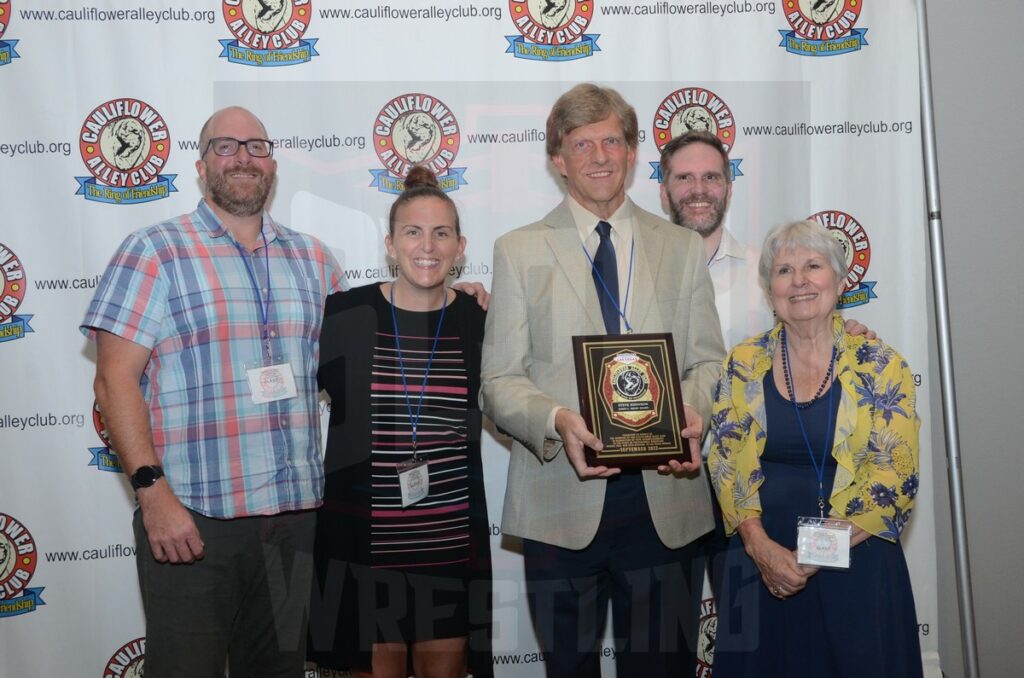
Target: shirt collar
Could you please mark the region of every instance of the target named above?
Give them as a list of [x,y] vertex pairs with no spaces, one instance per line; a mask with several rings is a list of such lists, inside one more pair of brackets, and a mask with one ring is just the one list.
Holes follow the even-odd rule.
[[718,262],[724,260],[726,257],[744,260],[748,259],[750,255],[749,250],[745,245],[741,243],[732,235],[730,231],[723,226],[722,229],[722,237],[717,250],[712,258],[712,262]]
[[[196,212],[211,237],[216,238],[226,236],[232,237],[227,229],[208,204],[204,197],[199,202]],[[261,231],[268,244],[278,238],[286,239],[289,235],[275,223],[265,209],[262,214],[262,222]]]
[[575,222],[581,241],[585,242],[594,233],[597,223],[603,220],[608,222],[612,227],[612,233],[620,238],[620,242],[625,243],[631,242],[633,235],[634,212],[632,201],[627,197],[616,211],[607,219],[603,219],[581,205],[570,195],[567,199],[569,208]]

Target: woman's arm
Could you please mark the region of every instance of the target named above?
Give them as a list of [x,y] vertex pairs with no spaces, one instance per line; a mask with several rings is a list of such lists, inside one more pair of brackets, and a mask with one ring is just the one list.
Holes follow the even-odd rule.
[[742,539],[745,551],[759,569],[764,584],[773,595],[780,598],[785,598],[798,592],[804,588],[809,577],[814,572],[809,572],[797,563],[796,554],[773,540],[764,531],[760,518],[748,518],[740,524],[737,531]]

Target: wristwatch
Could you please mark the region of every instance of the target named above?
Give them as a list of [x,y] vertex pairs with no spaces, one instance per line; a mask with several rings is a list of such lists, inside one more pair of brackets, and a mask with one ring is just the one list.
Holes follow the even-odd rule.
[[164,476],[164,472],[162,467],[158,465],[146,465],[138,468],[132,475],[130,479],[131,485],[134,490],[138,490],[143,488],[147,488],[155,484],[157,480]]

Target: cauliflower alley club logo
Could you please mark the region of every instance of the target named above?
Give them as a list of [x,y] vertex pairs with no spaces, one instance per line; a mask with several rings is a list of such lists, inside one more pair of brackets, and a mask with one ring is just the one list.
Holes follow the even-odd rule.
[[95,430],[103,446],[99,447],[90,447],[89,451],[92,455],[92,459],[87,466],[94,466],[101,471],[117,473],[123,472],[119,459],[111,446],[110,440],[98,403],[94,400],[93,407],[93,422]]
[[423,165],[436,173],[440,189],[448,193],[467,183],[463,178],[466,167],[457,168],[452,166],[459,149],[461,135],[458,122],[450,109],[436,97],[421,93],[409,93],[394,97],[376,115],[373,130],[374,149],[385,170],[369,170],[374,178],[370,185],[385,193],[399,194],[404,188],[403,179],[414,165]]
[[138,204],[165,198],[178,189],[172,184],[177,174],[159,174],[166,166],[171,147],[168,129],[161,115],[146,103],[132,98],[120,98],[103,103],[88,114],[81,128],[79,136],[81,156],[92,177],[75,177],[80,184],[76,195],[84,195],[86,200],[114,204]]
[[32,315],[15,315],[23,300],[27,286],[23,267],[21,262],[14,252],[5,245],[0,242],[0,281],[2,285],[0,292],[0,343],[20,339],[26,334],[34,331],[29,325]]
[[601,51],[597,44],[598,34],[588,34],[584,32],[592,20],[595,0],[509,0],[510,17],[522,35],[505,36],[509,43],[506,53],[512,53],[515,58],[539,61],[569,61],[593,56],[594,52]]
[[[653,139],[659,151],[674,138],[690,131],[702,131],[711,133],[718,137],[728,152],[735,143],[737,127],[732,110],[717,94],[707,89],[695,86],[678,89],[671,93],[657,106],[653,121]],[[730,157],[730,168],[731,180],[743,175],[739,168],[742,159]],[[651,161],[653,172],[650,178],[662,182],[660,161]]]
[[697,665],[696,678],[711,678],[714,659],[714,651],[717,634],[717,613],[714,598],[706,598],[701,601],[697,645]]
[[310,0],[222,0],[222,9],[225,22],[234,38],[219,40],[223,49],[220,56],[233,63],[259,67],[288,66],[307,62],[319,55],[315,48],[318,38],[302,39],[312,18],[312,6]]
[[0,66],[6,65],[10,64],[12,59],[21,57],[15,50],[18,40],[14,40],[10,39],[6,41],[2,39],[12,16],[12,3],[8,0],[0,0]]
[[146,642],[144,636],[130,641],[116,650],[105,665],[102,678],[143,678],[144,672],[145,646]]
[[835,210],[824,210],[816,213],[807,218],[822,224],[843,247],[847,267],[846,286],[837,303],[837,308],[843,309],[867,304],[871,299],[877,298],[874,289],[877,281],[864,281],[871,258],[871,246],[866,232],[862,225],[850,215],[844,212]]
[[807,56],[831,56],[857,51],[869,43],[864,39],[868,28],[854,28],[862,8],[863,0],[780,0],[783,12],[792,30],[779,30],[783,40],[778,44],[792,54]]
[[0,618],[16,616],[32,612],[45,603],[40,596],[44,587],[29,588],[28,585],[34,575],[38,559],[38,552],[34,541],[28,530],[18,521],[8,514],[0,512]]
[[627,351],[622,351],[603,359],[601,382],[601,401],[608,419],[624,427],[640,430],[661,420],[662,414],[661,406],[663,386],[653,365],[653,360],[649,355]]

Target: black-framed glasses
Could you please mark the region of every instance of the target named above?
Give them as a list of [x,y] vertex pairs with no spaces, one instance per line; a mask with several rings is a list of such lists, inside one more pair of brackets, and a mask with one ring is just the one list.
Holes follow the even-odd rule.
[[202,155],[212,149],[216,156],[233,156],[237,154],[240,147],[244,144],[249,155],[258,158],[271,157],[273,150],[273,145],[270,140],[257,138],[244,140],[228,137],[216,137],[209,140],[208,144]]

